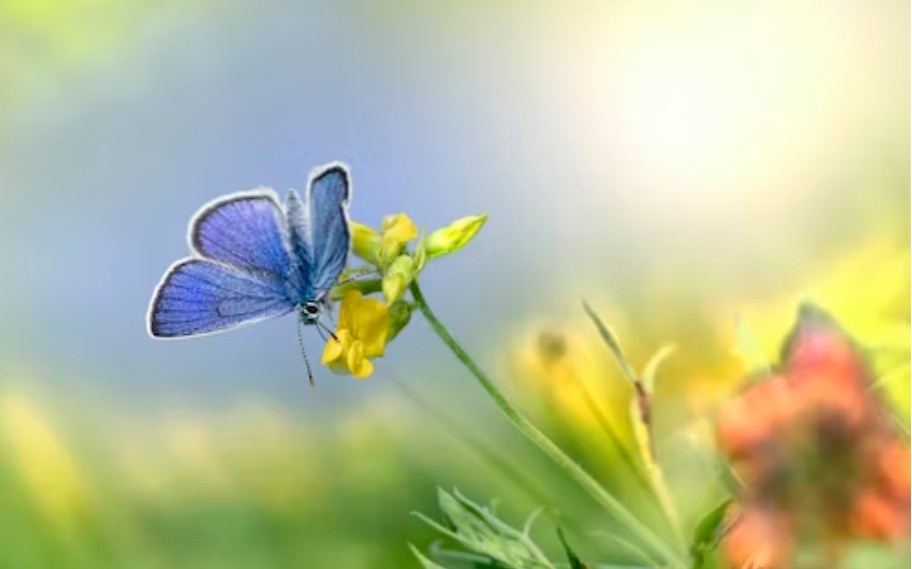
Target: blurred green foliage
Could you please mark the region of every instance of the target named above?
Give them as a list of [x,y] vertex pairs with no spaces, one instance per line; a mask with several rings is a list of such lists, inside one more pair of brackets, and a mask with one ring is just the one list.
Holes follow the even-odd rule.
[[[247,407],[224,413],[196,412],[164,418],[146,425],[127,420],[98,429],[86,429],[91,419],[77,415],[54,416],[31,396],[5,394],[0,401],[0,417],[4,435],[0,449],[0,504],[0,567],[149,567],[372,567],[403,566],[411,562],[405,542],[423,534],[406,513],[433,496],[433,483],[405,450],[395,447],[389,430],[375,428],[381,421],[376,415],[346,424],[340,431],[321,433],[292,419],[288,413],[269,407]],[[72,431],[60,426],[74,422],[83,425]]]

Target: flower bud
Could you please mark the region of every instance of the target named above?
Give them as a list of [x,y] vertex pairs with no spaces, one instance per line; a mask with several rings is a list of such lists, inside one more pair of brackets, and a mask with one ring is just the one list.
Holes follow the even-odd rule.
[[424,243],[428,259],[431,259],[456,252],[469,243],[475,236],[487,220],[487,215],[476,215],[464,217],[453,222],[446,227],[435,230],[425,239]]
[[409,323],[412,310],[410,305],[406,302],[400,301],[396,301],[389,307],[390,327],[387,339],[387,343],[397,336],[400,331]]
[[380,238],[379,247],[378,258],[380,266],[387,266],[395,260],[403,251],[407,243],[417,237],[418,233],[417,228],[409,217],[402,213],[393,215],[389,215],[384,218],[382,224],[382,233]]
[[352,249],[356,256],[374,265],[378,264],[378,256],[381,238],[380,234],[369,227],[360,223],[352,221],[350,224],[352,235]]
[[390,265],[383,278],[382,285],[383,293],[388,305],[393,303],[399,299],[404,293],[408,286],[414,278],[416,274],[414,259],[407,255],[399,255]]
[[414,256],[415,266],[415,272],[420,273],[423,269],[428,259],[428,257],[426,245],[426,241],[422,239],[418,244],[415,250]]

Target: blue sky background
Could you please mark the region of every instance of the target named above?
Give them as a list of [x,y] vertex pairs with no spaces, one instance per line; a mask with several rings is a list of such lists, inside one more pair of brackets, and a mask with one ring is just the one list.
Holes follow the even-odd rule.
[[[307,409],[365,395],[363,387],[321,371],[317,391],[307,386],[291,317],[226,334],[187,342],[159,343],[146,338],[143,320],[151,290],[168,264],[186,254],[185,225],[200,205],[221,194],[254,187],[301,188],[311,168],[334,159],[351,165],[355,190],[352,217],[375,225],[384,214],[405,211],[427,231],[467,213],[490,213],[490,223],[466,252],[428,268],[423,277],[426,294],[470,349],[491,365],[501,365],[509,334],[528,319],[560,319],[576,310],[579,293],[604,295],[635,312],[644,290],[660,289],[683,301],[774,294],[791,286],[810,263],[833,256],[877,229],[898,236],[908,224],[908,78],[892,71],[908,67],[906,6],[833,6],[792,10],[786,2],[737,11],[720,5],[677,7],[537,3],[521,11],[518,5],[330,2],[170,5],[150,12],[84,62],[19,73],[25,96],[6,104],[0,137],[0,181],[6,204],[0,214],[3,360],[53,393],[81,394],[151,405],[179,400],[216,405],[251,392]],[[390,349],[379,370],[425,383],[450,381],[456,369],[418,321]],[[40,63],[41,45],[10,43]],[[322,346],[312,333],[307,350],[317,360]],[[387,389],[382,381],[371,382],[370,391]]]

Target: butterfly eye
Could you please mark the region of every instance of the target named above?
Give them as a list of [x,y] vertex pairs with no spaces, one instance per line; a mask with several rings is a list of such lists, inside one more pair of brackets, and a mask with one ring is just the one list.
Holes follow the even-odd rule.
[[316,303],[309,302],[304,305],[304,311],[309,315],[316,315],[319,313],[319,309]]

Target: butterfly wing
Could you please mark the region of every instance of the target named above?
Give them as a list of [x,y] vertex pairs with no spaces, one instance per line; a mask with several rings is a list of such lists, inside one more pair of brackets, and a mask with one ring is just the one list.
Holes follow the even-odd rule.
[[294,309],[293,303],[289,300],[282,284],[210,260],[189,258],[178,262],[168,270],[153,295],[148,317],[148,330],[153,337],[170,338],[204,334],[222,331],[287,313]]
[[268,190],[256,190],[249,192],[243,192],[220,198],[203,207],[191,221],[189,238],[191,249],[202,257],[212,259],[267,279],[283,281],[291,270],[291,262],[286,243],[287,239],[284,218],[275,194]]
[[346,264],[351,244],[350,228],[347,210],[350,198],[350,185],[348,172],[342,165],[334,164],[324,169],[313,178],[308,190],[313,239],[314,262],[311,272],[313,279],[312,285],[317,291],[327,290],[335,285]]
[[312,175],[303,205],[294,192],[289,193],[287,205],[288,225],[290,230],[292,249],[297,257],[300,275],[297,279],[305,301],[319,298],[335,284],[346,264],[351,244],[351,236],[347,209],[350,198],[350,185],[348,171],[340,164],[330,164],[319,169]]
[[288,297],[288,276],[295,271],[287,246],[287,234],[284,217],[272,191],[257,190],[220,198],[205,206],[191,221],[189,237],[191,249],[200,257],[181,260],[168,270],[154,293],[148,316],[148,328],[152,336],[166,338],[205,334],[224,330],[290,312],[296,304]]

